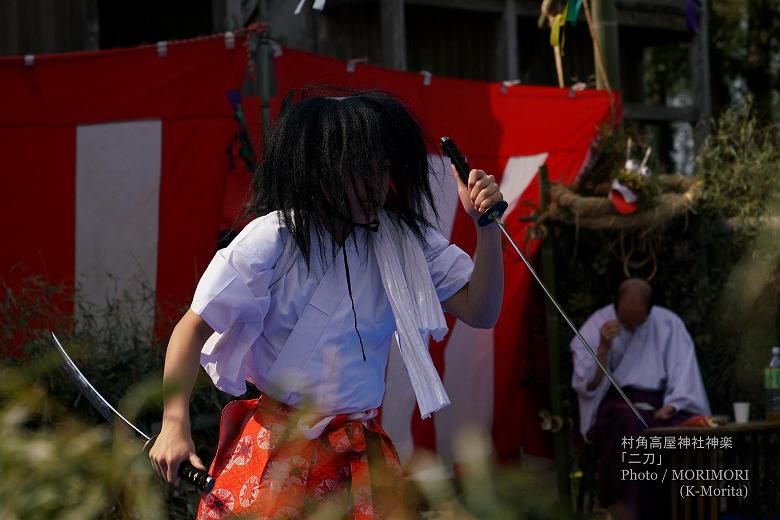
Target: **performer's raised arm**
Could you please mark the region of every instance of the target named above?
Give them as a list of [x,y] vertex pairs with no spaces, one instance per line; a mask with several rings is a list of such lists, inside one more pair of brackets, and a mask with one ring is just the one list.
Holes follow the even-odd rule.
[[495,224],[482,227],[476,226],[476,222],[484,211],[503,198],[494,177],[481,170],[470,170],[468,187],[462,182],[453,165],[452,170],[454,179],[457,184],[459,197],[465,211],[474,219],[477,233],[477,243],[474,261],[474,269],[468,284],[452,296],[443,302],[443,308],[469,325],[479,328],[489,328],[495,325],[500,312],[503,296],[503,266],[500,231]]

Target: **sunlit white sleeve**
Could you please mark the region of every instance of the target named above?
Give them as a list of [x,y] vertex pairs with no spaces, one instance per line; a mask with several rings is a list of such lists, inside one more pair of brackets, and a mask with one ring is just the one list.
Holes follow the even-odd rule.
[[437,230],[431,229],[426,232],[426,239],[427,243],[424,252],[431,276],[439,301],[445,301],[465,286],[469,281],[474,268],[474,264],[470,256],[459,247],[451,243]]
[[665,363],[668,376],[664,398],[664,405],[671,405],[677,410],[683,410],[695,414],[710,415],[710,409],[708,399],[701,376],[696,356],[694,344],[682,320],[674,316],[668,319],[673,322],[672,332],[666,352]]
[[201,364],[219,389],[234,395],[240,395],[246,391],[246,367],[245,358],[263,330],[263,323],[271,302],[269,287],[273,277],[275,265],[283,249],[282,231],[276,213],[272,213],[249,223],[227,247],[217,252],[198,283],[191,306],[192,311],[201,316],[216,332],[205,343],[201,353]]
[[[570,343],[570,349],[572,353],[573,366],[572,381],[572,387],[579,395],[587,397],[594,396],[598,391],[598,387],[590,391],[587,387],[596,375],[599,369],[597,364],[579,338],[575,335]],[[582,336],[593,349],[597,348],[600,338],[600,328],[607,321],[601,318],[600,313],[594,313],[585,323],[580,330]]]
[[[573,362],[572,387],[577,393],[580,415],[580,431],[587,440],[587,432],[594,423],[598,407],[609,387],[609,381],[605,378],[592,390],[587,389],[588,385],[594,378],[599,368],[595,361],[577,336],[571,340],[570,347]],[[592,314],[582,327],[580,333],[590,346],[595,349],[599,343],[601,326],[607,321],[614,318],[614,312],[611,305]]]

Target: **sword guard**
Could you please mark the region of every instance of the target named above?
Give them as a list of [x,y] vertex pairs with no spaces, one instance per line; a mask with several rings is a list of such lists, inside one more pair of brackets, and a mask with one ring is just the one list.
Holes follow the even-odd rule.
[[205,493],[209,493],[213,488],[216,480],[206,472],[195,467],[189,462],[185,461],[180,464],[178,475],[183,479],[189,482]]
[[[468,185],[468,179],[471,168],[453,140],[446,136],[440,138],[440,144],[443,151],[450,159],[464,184]],[[494,204],[483,213],[478,220],[478,225],[483,228],[498,219],[500,219],[508,207],[508,203],[502,200]]]
[[153,435],[147,439],[143,446],[142,450],[146,453],[148,454],[149,451],[154,443],[154,442],[158,436],[159,435]]

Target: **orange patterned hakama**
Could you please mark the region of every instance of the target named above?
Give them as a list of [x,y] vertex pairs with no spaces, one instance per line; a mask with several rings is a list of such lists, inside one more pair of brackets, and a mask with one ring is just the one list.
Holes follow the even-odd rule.
[[257,399],[229,402],[222,414],[218,449],[209,472],[216,480],[213,490],[201,498],[198,519],[249,518],[280,520],[308,517],[324,504],[339,508],[345,517],[357,520],[403,518],[402,473],[397,454],[388,436],[374,418],[364,422],[351,420],[345,415],[336,416],[319,437],[312,439],[305,438],[297,427],[298,415],[294,409],[264,395]]

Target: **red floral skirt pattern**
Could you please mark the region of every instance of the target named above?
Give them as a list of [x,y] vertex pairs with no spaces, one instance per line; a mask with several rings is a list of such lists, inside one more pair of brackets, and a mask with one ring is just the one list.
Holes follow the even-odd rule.
[[403,518],[402,473],[397,454],[389,438],[376,420],[372,419],[364,423],[348,419],[346,415],[337,416],[317,439],[306,439],[297,427],[297,412],[293,409],[264,395],[257,399],[231,402],[225,407],[221,419],[219,445],[209,472],[216,480],[213,490],[201,498],[198,519],[210,520],[239,517],[278,520],[310,517],[319,507],[330,507],[343,512],[343,516],[357,520]]

